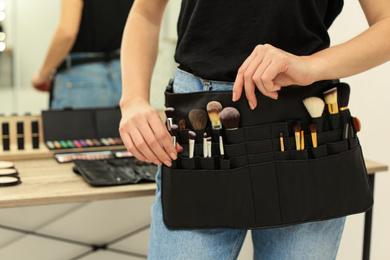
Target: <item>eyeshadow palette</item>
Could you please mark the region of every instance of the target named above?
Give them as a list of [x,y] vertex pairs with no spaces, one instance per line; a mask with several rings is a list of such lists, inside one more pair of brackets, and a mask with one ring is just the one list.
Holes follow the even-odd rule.
[[103,147],[122,146],[123,144],[118,131],[121,113],[119,108],[98,108],[94,109],[76,109],[54,110],[42,111],[42,115],[44,136],[46,146],[51,150],[84,148],[93,147]]

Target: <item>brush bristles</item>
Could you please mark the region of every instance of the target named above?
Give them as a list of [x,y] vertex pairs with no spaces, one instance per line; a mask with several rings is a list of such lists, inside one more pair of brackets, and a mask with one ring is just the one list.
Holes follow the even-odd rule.
[[232,107],[225,107],[221,112],[219,116],[219,118],[221,122],[226,129],[234,129],[238,128],[240,120],[240,114],[238,110],[236,108]]
[[300,133],[301,129],[301,125],[297,124],[295,125],[294,126],[294,132],[297,133],[297,132]]
[[350,87],[348,84],[344,83],[340,83],[337,88],[338,102],[340,108],[347,108],[349,103],[350,93]]
[[165,114],[167,118],[172,118],[174,114],[174,110],[175,112],[174,108],[170,107],[169,107],[165,109]]
[[178,131],[178,127],[179,128],[177,124],[172,124],[171,129],[171,135],[173,136],[177,136]]
[[324,110],[325,104],[325,103],[321,98],[317,97],[311,97],[304,99],[303,102],[307,110],[312,118],[317,118],[322,116]]
[[207,107],[207,112],[209,116],[211,122],[212,121],[219,121],[219,116],[221,112],[223,107],[222,106],[218,101],[212,101],[208,103],[206,109]]
[[180,130],[184,130],[186,127],[186,120],[185,119],[181,119],[179,122],[179,128]]
[[317,128],[316,124],[310,124],[309,127],[310,132],[312,133],[316,133],[317,132]]
[[331,89],[330,89],[327,91],[326,91],[323,93],[326,105],[327,104],[332,104],[337,103],[337,89],[336,87]]
[[353,117],[353,124],[356,131],[356,132],[360,132],[361,130],[361,123],[359,119],[355,117]]
[[193,131],[189,131],[188,134],[189,139],[191,140],[195,140],[196,136],[196,133]]
[[205,110],[201,109],[192,109],[189,113],[189,119],[192,126],[194,130],[202,130],[206,128],[208,117],[207,118],[207,113]]

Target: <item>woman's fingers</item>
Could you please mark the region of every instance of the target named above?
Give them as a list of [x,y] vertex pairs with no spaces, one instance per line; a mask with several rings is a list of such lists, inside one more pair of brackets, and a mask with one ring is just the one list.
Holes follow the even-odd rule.
[[123,114],[120,127],[120,133],[125,145],[130,152],[137,158],[144,161],[149,161],[159,165],[163,163],[168,166],[172,166],[172,159],[177,159],[177,152],[173,144],[172,139],[164,124],[155,110],[151,108],[149,104],[141,104],[133,106],[136,108],[129,108],[127,111],[123,110],[122,113]]

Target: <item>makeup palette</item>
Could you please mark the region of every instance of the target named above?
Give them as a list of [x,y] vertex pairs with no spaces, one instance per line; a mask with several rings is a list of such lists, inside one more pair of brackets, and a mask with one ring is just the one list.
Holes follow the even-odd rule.
[[0,161],[0,187],[3,187],[16,185],[21,183],[21,182],[18,172],[14,167],[14,163],[13,162],[5,161]]
[[98,108],[94,109],[77,109],[53,110],[43,111],[42,114],[44,137],[46,146],[51,150],[88,148],[93,147],[98,147],[98,150],[105,149],[110,150],[110,147],[123,146],[118,130],[121,117],[121,113],[119,108]]
[[[63,153],[56,153],[54,156],[57,161],[57,162],[62,163],[72,162],[74,160],[105,160],[119,158],[123,158],[132,157],[131,153],[127,151],[111,151],[105,150],[107,151],[97,151],[85,152]],[[1,176],[1,171],[0,174]]]

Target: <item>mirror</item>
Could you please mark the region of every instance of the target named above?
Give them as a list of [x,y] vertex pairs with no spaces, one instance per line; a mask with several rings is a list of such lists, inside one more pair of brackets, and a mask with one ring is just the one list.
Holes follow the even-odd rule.
[[[13,53],[12,34],[10,29],[12,26],[12,21],[10,18],[12,16],[10,4],[10,0],[0,0],[0,92],[1,90],[0,100],[1,104],[9,103],[12,102],[13,97],[13,88],[12,90],[13,82]],[[11,111],[6,109],[1,109],[0,114],[4,114]]]
[[[48,93],[39,92],[31,87],[30,80],[33,74],[39,69],[42,64],[59,21],[61,9],[61,0],[0,0],[5,3],[5,15],[7,42],[7,48],[9,52],[7,59],[2,56],[1,60],[7,63],[10,76],[3,78],[3,63],[1,63],[1,80],[8,83],[0,83],[0,114],[9,115],[13,113],[20,115],[27,113],[38,115],[44,110],[48,109],[49,101],[49,97]],[[154,75],[152,79],[151,98],[151,104],[156,109],[164,109],[164,103],[162,94],[168,82],[169,78],[173,75],[176,64],[173,59],[176,41],[176,24],[180,6],[180,1],[169,1],[167,9],[163,20],[158,57]]]

